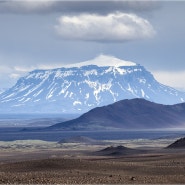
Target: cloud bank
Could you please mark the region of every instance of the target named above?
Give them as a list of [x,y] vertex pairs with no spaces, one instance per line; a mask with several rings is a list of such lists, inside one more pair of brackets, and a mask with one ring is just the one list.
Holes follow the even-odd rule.
[[8,0],[0,1],[0,13],[54,13],[58,12],[63,13],[88,13],[86,12],[101,14],[106,14],[111,12],[120,11],[132,11],[136,12],[151,11],[159,8],[160,4],[159,2],[155,1],[148,1],[150,0],[140,1],[136,0],[136,1],[131,0],[133,1],[105,0],[59,0]]
[[8,88],[14,85],[20,77],[24,76],[29,72],[38,69],[47,69],[62,68],[60,67],[66,64],[64,63],[59,62],[61,63],[44,64],[40,63],[36,64],[29,64],[29,63],[22,65],[21,64],[14,66],[14,64],[10,64],[8,65],[3,63],[3,61],[1,65],[1,60],[0,63],[0,85],[1,83],[0,89],[0,93],[2,88]]
[[176,71],[178,72],[174,71],[154,71],[153,73],[156,79],[163,84],[168,85],[177,89],[185,91],[185,85],[184,81],[185,77],[185,70],[183,71]]
[[149,38],[154,36],[155,32],[151,24],[147,20],[137,16],[133,14],[121,13],[114,13],[103,16],[103,15],[88,14],[84,14],[75,16],[61,16],[58,20],[58,24],[54,27],[62,39],[73,40],[91,41],[106,42],[122,42],[134,40],[138,39]]
[[41,13],[50,11],[52,7],[55,3],[55,1],[48,0],[37,0],[39,1],[31,0],[18,0],[20,1],[12,0],[7,0],[5,1],[0,1],[0,13],[39,13],[39,12]]

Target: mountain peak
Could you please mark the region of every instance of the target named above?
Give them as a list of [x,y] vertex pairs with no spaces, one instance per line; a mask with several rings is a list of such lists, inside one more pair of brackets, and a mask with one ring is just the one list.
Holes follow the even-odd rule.
[[79,67],[91,65],[95,65],[99,67],[112,66],[116,67],[123,66],[136,66],[136,63],[129,61],[122,60],[115,57],[114,56],[104,55],[100,54],[102,55],[100,55],[95,58],[94,59],[83,62],[71,64],[64,66],[64,67],[68,68],[75,67]]

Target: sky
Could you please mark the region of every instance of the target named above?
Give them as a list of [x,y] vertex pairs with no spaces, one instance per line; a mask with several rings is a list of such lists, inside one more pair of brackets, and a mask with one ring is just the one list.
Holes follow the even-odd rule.
[[97,0],[85,0],[81,1],[77,0],[56,1],[52,0],[24,0],[20,1],[12,0],[8,0],[4,1],[0,0],[0,89],[8,88],[15,84],[18,78],[35,69],[49,69],[61,67],[67,64],[81,62],[92,59],[101,54],[114,56],[121,59],[135,62],[142,65],[153,74],[158,81],[162,83],[183,91],[185,91],[185,23],[185,1],[138,1],[127,1],[109,0],[105,1]]

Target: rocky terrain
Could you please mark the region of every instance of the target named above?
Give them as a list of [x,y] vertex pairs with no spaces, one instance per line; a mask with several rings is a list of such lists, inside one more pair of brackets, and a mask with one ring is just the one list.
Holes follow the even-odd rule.
[[[156,145],[154,145],[154,141],[148,141],[150,146],[154,147],[151,149],[147,149],[145,141],[136,141],[133,146],[131,141],[129,147],[122,145],[117,145],[118,141],[114,143],[112,147],[103,145],[102,146],[86,145],[70,145],[70,143],[65,144],[41,142],[42,141],[32,142],[32,145],[25,145],[23,141],[14,143],[9,141],[9,148],[1,148],[0,159],[0,184],[126,184],[185,184],[185,178],[184,172],[185,164],[185,149],[163,149],[163,147],[169,145],[169,141],[160,145],[163,140],[156,140]],[[142,150],[136,148],[140,145],[144,146]],[[126,144],[129,141],[122,141]],[[0,146],[4,145],[0,142]],[[119,152],[119,156],[115,154]]]
[[153,184],[157,183],[164,184],[185,184],[185,178],[184,171],[183,169],[185,165],[185,154],[162,155],[156,154],[155,155],[149,154],[151,155],[137,156],[130,156],[118,158],[103,158],[75,159],[59,158],[34,160],[30,160],[18,162],[0,163],[0,184],[12,184],[14,183],[19,184],[122,184],[126,183],[143,184]]

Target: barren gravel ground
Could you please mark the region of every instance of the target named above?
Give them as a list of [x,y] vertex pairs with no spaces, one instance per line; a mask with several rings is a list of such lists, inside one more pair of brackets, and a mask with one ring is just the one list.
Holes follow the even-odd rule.
[[[19,155],[17,154],[15,158],[10,160],[1,160],[0,167],[0,183],[3,184],[57,184],[61,183],[62,184],[122,184],[126,183],[145,184],[163,183],[168,184],[172,183],[175,184],[185,183],[185,154],[184,150],[179,150],[172,152],[161,152],[146,154],[138,154],[131,156],[112,157],[88,156],[83,155],[79,157],[78,155],[71,157],[62,157],[62,153],[54,151],[52,152],[41,151],[36,153],[29,154],[23,153]],[[56,152],[56,156],[52,155]]]
[[[152,141],[148,140],[124,141],[109,141],[108,145],[87,145],[77,143],[69,144],[59,144],[55,142],[36,141],[29,140],[25,141],[0,142],[0,184],[122,184],[126,183],[139,184],[153,184],[157,183],[159,184],[163,183],[168,184],[185,184],[185,150],[161,149],[172,142],[169,140],[158,140]],[[104,155],[100,156],[98,152],[95,152],[110,146],[110,144],[116,146],[121,145],[137,149],[144,149],[144,153],[136,152],[140,150],[135,150],[130,154],[125,151],[119,155]]]

